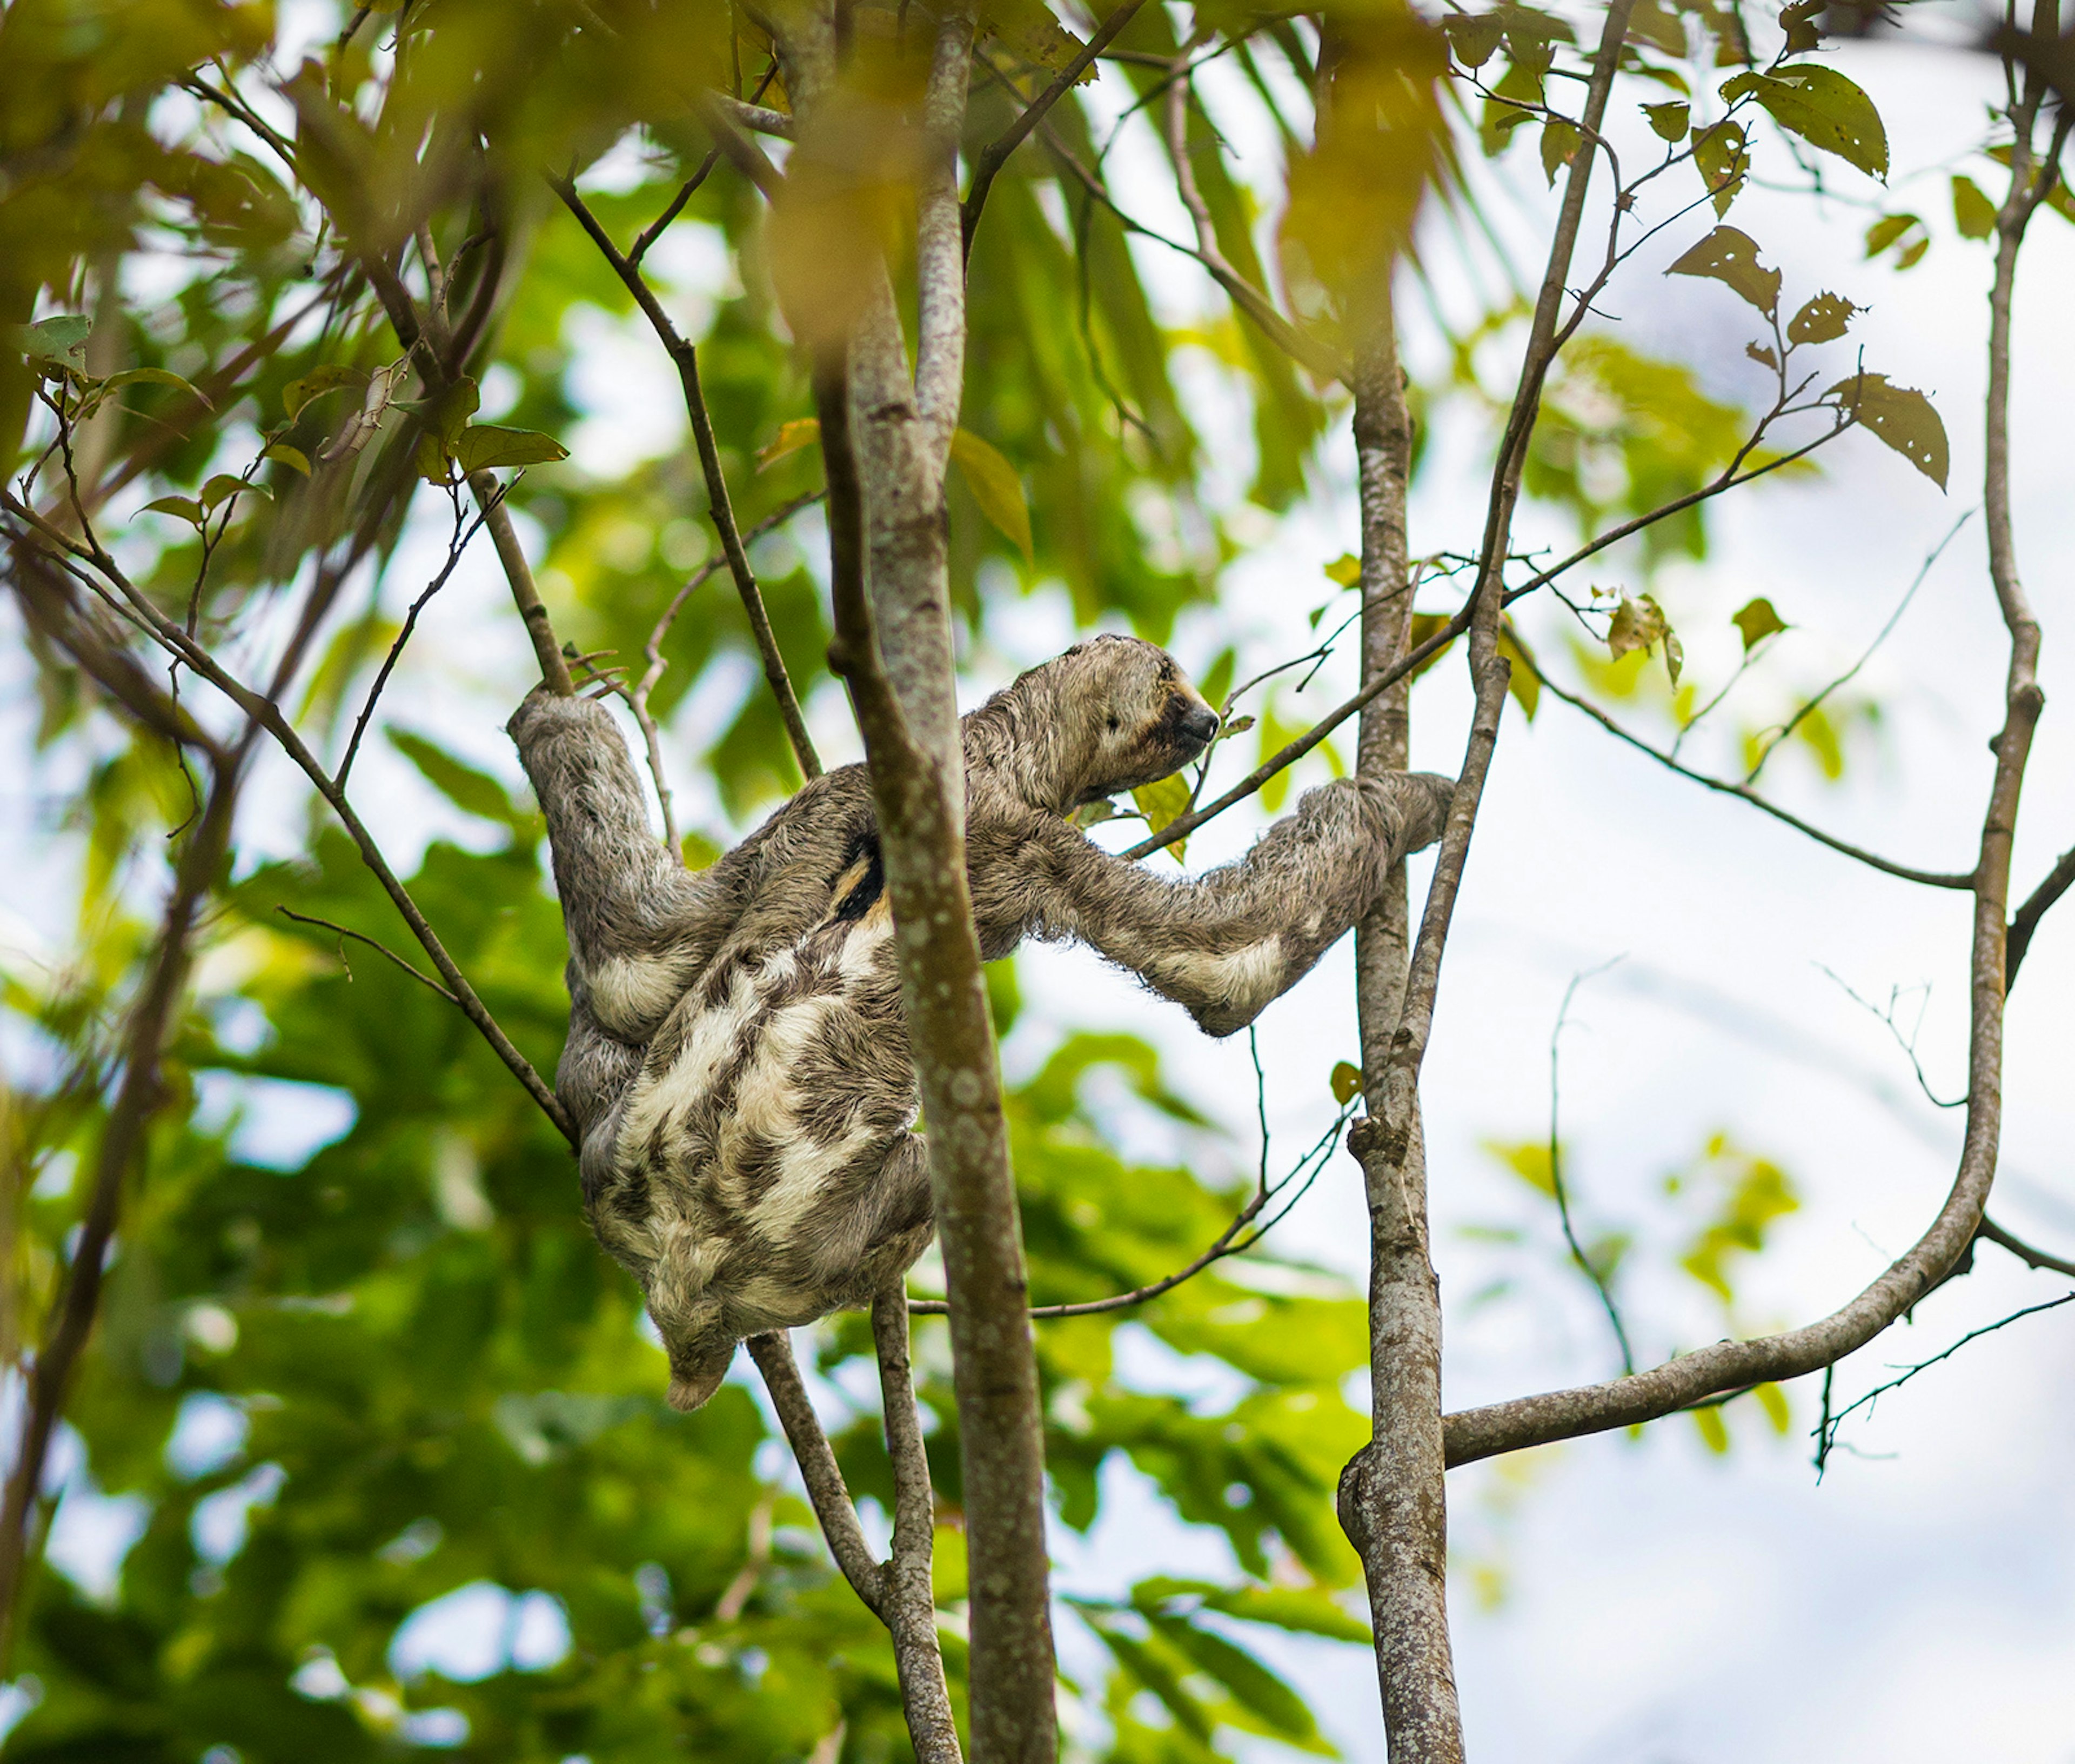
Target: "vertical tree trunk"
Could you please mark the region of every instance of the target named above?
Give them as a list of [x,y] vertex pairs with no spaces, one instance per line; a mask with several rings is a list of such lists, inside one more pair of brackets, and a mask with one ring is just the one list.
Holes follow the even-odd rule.
[[[1405,996],[1410,951],[1408,889],[1401,863],[1385,896],[1356,928],[1357,999],[1369,1120],[1349,1140],[1362,1165],[1372,1231],[1370,1314],[1373,1439],[1342,1476],[1340,1520],[1362,1558],[1373,1620],[1389,1752],[1394,1764],[1454,1764],[1464,1756],[1446,1607],[1447,1533],[1439,1386],[1441,1326],[1438,1283],[1430,1260],[1423,1142],[1415,1101],[1402,1154],[1393,1154],[1377,1128],[1385,1122],[1385,1079]],[[1412,609],[1406,516],[1412,433],[1388,306],[1370,324],[1356,354],[1354,420],[1362,518],[1362,653],[1365,678],[1392,665],[1406,648]],[[1357,768],[1365,776],[1405,769],[1408,758],[1409,681],[1394,688],[1361,713]]]

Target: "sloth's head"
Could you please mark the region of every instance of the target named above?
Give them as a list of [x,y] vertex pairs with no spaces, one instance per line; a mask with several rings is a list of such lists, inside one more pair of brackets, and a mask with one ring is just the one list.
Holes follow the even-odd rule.
[[1024,675],[976,715],[975,721],[1008,738],[991,756],[1013,773],[1021,792],[1034,805],[1061,812],[1167,776],[1200,755],[1219,730],[1219,717],[1162,649],[1137,638],[1108,634],[1083,643]]

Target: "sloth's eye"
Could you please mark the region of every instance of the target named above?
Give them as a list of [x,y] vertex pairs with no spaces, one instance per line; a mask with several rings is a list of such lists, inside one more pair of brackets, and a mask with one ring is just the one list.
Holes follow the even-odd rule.
[[1113,734],[1118,731],[1120,726],[1120,721],[1116,716],[1108,718],[1107,727],[1108,732]]

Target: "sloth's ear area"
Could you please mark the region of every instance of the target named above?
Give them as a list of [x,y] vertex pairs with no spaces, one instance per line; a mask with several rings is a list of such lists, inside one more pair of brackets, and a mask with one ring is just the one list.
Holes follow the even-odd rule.
[[721,1348],[699,1352],[671,1353],[672,1376],[666,1395],[670,1406],[681,1412],[691,1412],[702,1407],[713,1396],[725,1377],[734,1357],[735,1344],[731,1342]]

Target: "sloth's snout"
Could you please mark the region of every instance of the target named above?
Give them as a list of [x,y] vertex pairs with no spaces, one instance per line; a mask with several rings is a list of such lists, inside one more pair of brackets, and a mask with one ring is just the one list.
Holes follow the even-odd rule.
[[1199,745],[1207,744],[1218,732],[1220,723],[1218,714],[1207,705],[1198,704],[1187,709],[1179,720],[1179,730],[1191,741]]

